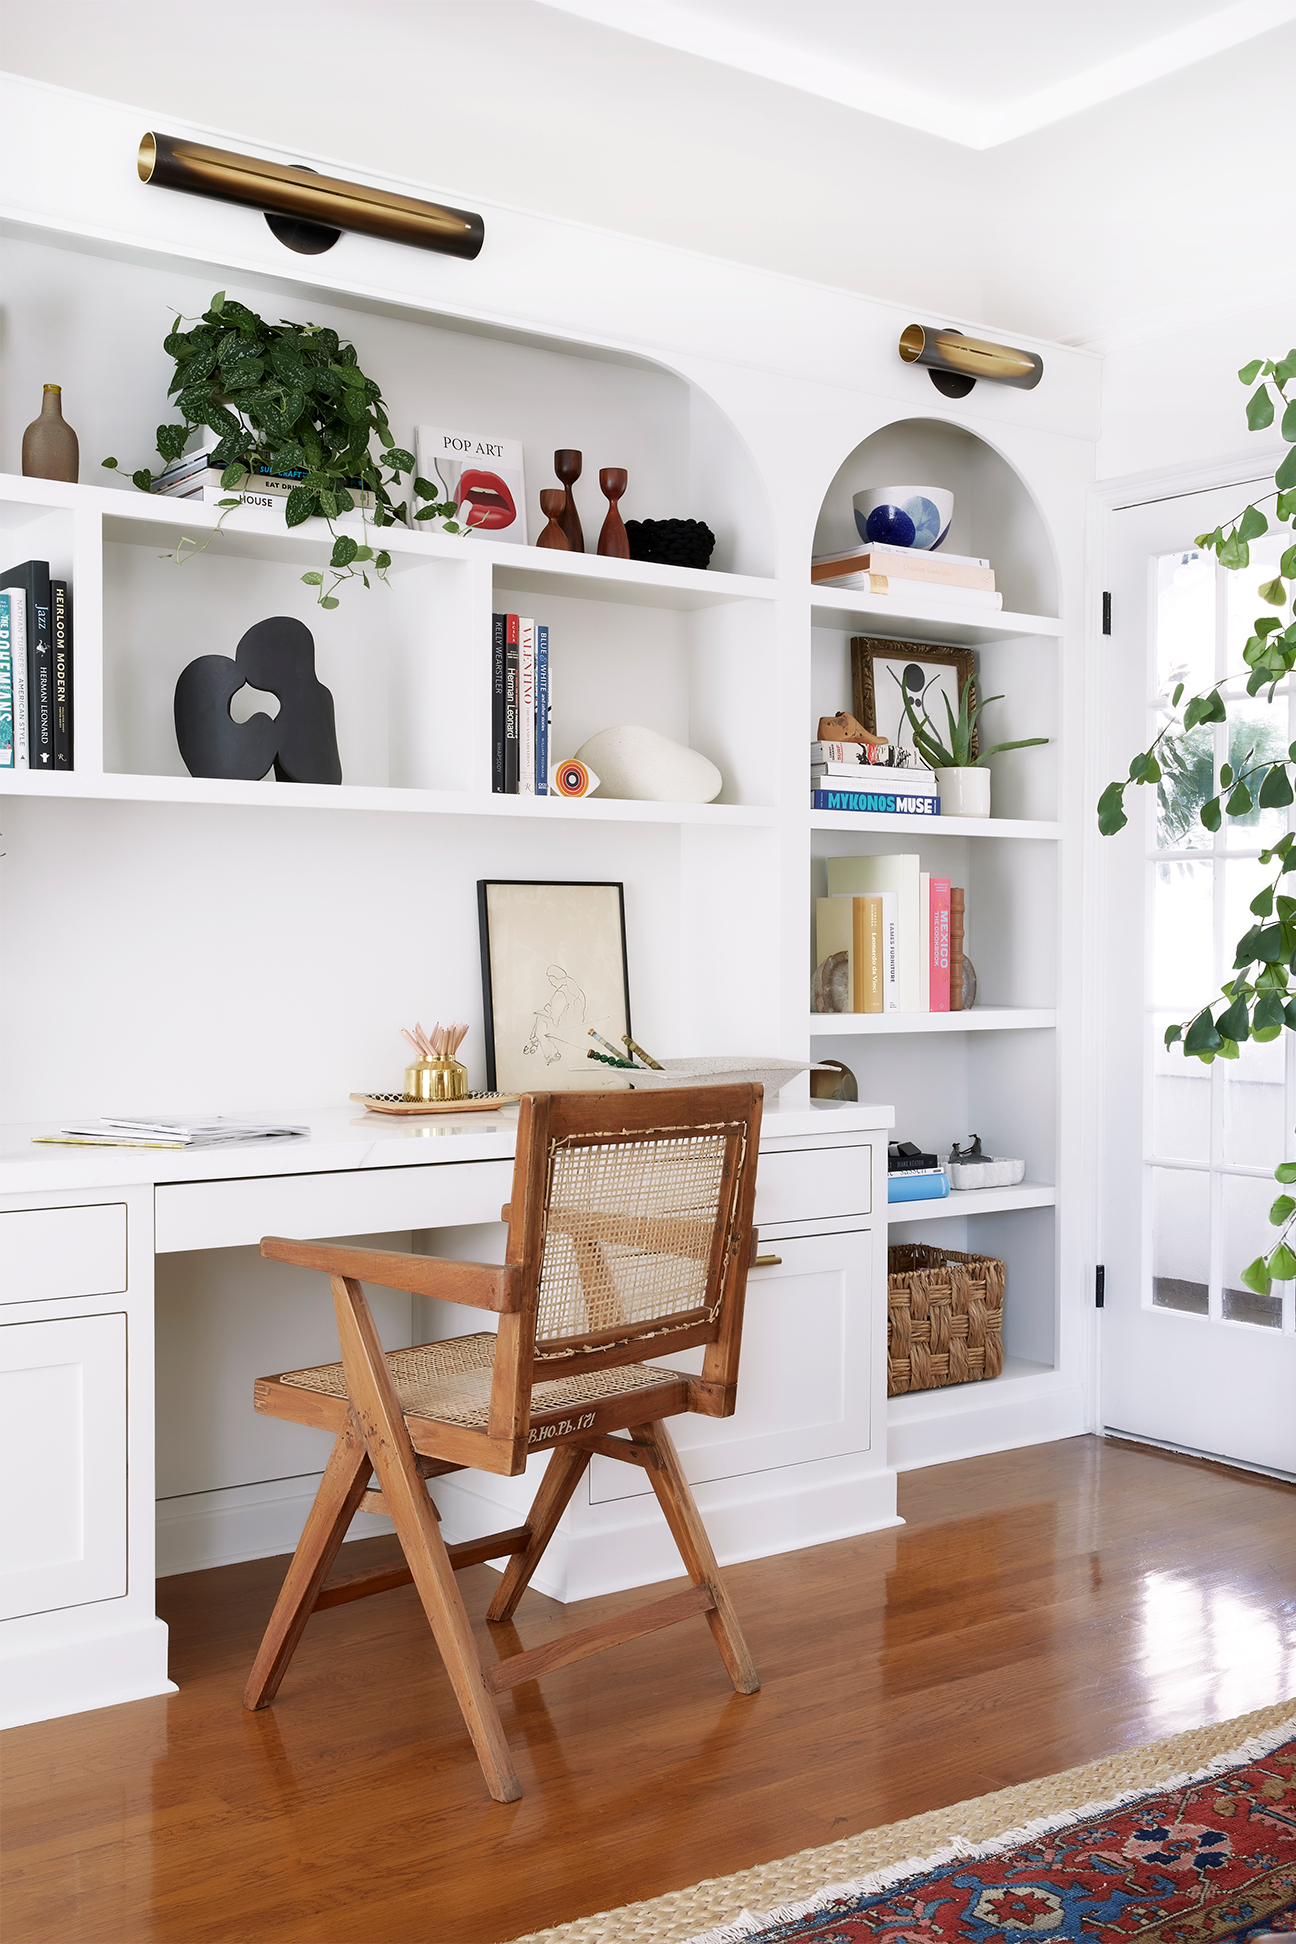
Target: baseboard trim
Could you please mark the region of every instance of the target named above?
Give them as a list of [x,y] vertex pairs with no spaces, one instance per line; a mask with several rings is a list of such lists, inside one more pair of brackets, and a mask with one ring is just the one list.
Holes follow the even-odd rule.
[[[34,1651],[6,1654],[0,1666],[4,1700],[0,1705],[0,1727],[10,1728],[179,1691],[167,1675],[168,1626],[155,1618],[128,1627],[84,1632]],[[81,1610],[89,1628],[91,1608]]]
[[[156,1510],[157,1578],[291,1552],[295,1549],[323,1473],[209,1491],[158,1501]],[[393,1531],[389,1520],[361,1512],[354,1520],[348,1536],[357,1540]]]

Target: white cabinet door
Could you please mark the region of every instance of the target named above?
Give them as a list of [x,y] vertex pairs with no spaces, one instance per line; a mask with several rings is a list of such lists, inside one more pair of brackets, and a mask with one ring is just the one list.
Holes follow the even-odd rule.
[[115,1313],[0,1326],[0,1472],[7,1484],[0,1506],[0,1619],[123,1596],[127,1590],[126,1316]]
[[[749,1272],[736,1413],[724,1420],[687,1413],[669,1423],[692,1485],[864,1451],[870,1448],[870,1268],[872,1237],[869,1231],[857,1231],[761,1242],[761,1252],[782,1260]],[[651,1489],[642,1473],[622,1463],[596,1457],[591,1468],[591,1501],[597,1503],[634,1496]],[[696,1368],[700,1352],[693,1351],[660,1360],[681,1368]]]

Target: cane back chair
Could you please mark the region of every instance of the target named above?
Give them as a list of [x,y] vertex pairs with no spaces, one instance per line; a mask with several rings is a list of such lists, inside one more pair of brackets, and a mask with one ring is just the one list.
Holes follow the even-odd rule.
[[[664,1419],[687,1410],[721,1418],[734,1412],[752,1221],[762,1089],[747,1085],[644,1092],[531,1094],[521,1105],[503,1266],[266,1237],[260,1253],[331,1276],[342,1362],[263,1378],[255,1386],[256,1410],[332,1431],[337,1440],[248,1681],[244,1705],[256,1710],[272,1702],[312,1611],[414,1581],[493,1797],[510,1802],[522,1794],[496,1706],[499,1692],[620,1642],[703,1612],[736,1691],[754,1693],[759,1681]],[[457,1569],[501,1557],[510,1559],[486,1618],[509,1620],[595,1452],[646,1469],[693,1586],[545,1645],[483,1665],[453,1576]],[[538,1450],[551,1454],[526,1524],[476,1541],[446,1546],[424,1481],[467,1468],[514,1476]],[[499,1330],[384,1353],[362,1288],[364,1281],[497,1313]],[[391,1517],[407,1562],[326,1582],[353,1516],[363,1506]],[[656,1366],[648,1358],[704,1344],[700,1376]]]

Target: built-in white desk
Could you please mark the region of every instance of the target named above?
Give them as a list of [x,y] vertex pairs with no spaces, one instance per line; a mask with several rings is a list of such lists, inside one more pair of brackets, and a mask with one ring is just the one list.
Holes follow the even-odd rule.
[[[0,1655],[5,1726],[174,1690],[166,1672],[166,1627],[156,1618],[155,1311],[167,1294],[198,1287],[215,1251],[253,1250],[267,1232],[307,1237],[405,1234],[429,1253],[462,1253],[469,1228],[475,1256],[502,1255],[501,1207],[510,1191],[517,1110],[415,1122],[370,1116],[357,1107],[283,1116],[310,1127],[309,1139],[194,1152],[33,1146],[38,1127],[0,1128],[0,1413],[4,1450],[0,1506]],[[680,1419],[677,1438],[721,1562],[759,1557],[897,1523],[885,1428],[886,1144],[890,1107],[766,1103],[755,1205],[762,1253],[775,1259],[751,1271],[737,1414],[728,1420]],[[595,1458],[586,1493],[570,1507],[535,1585],[564,1600],[677,1575],[681,1567],[650,1490],[630,1468]],[[436,1487],[448,1537],[472,1537],[517,1520],[534,1491],[540,1457],[516,1480],[457,1474]],[[290,1492],[275,1495],[272,1516],[248,1517],[238,1542],[207,1558],[267,1555],[294,1544],[322,1459],[311,1446]],[[207,1391],[216,1388],[225,1423],[254,1450],[265,1423],[254,1415],[250,1382],[222,1382],[223,1363],[210,1355],[189,1374],[196,1436]],[[390,1346],[484,1327],[480,1314],[427,1303],[420,1311],[378,1313]],[[239,1256],[238,1274],[270,1326],[286,1282],[255,1279],[286,1268]],[[312,1328],[332,1327],[324,1279],[289,1270],[307,1289]],[[293,1338],[271,1370],[336,1354],[335,1344]],[[231,1306],[225,1334],[250,1333],[253,1310]],[[224,1319],[214,1298],[203,1313],[217,1343]],[[184,1387],[167,1383],[170,1408],[185,1412]]]

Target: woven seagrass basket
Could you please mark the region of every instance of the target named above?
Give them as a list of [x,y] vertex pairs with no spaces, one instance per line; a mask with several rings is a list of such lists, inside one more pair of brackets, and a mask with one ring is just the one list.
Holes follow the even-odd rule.
[[1002,1260],[919,1244],[899,1244],[888,1250],[888,1396],[996,1377],[1003,1367],[1002,1316],[1006,1276]]

